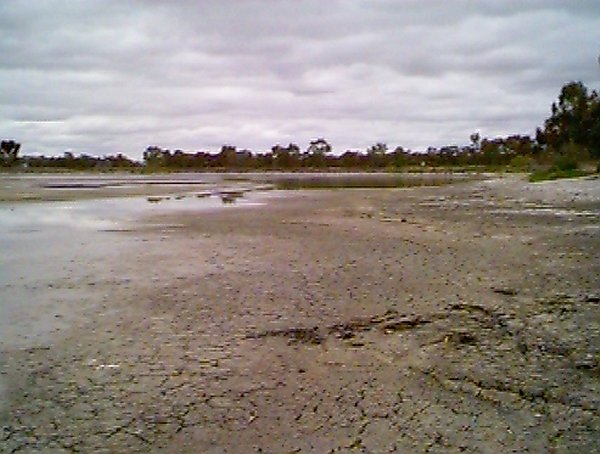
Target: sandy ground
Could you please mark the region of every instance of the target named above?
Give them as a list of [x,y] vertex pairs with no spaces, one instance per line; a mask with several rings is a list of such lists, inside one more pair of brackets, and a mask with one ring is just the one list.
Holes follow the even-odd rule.
[[95,271],[63,279],[62,288],[75,288],[89,304],[49,342],[1,351],[5,401],[0,409],[0,450],[4,452],[34,451],[57,452],[276,452],[600,452],[600,180],[572,180],[532,185],[514,176],[434,188],[276,192],[266,207],[154,216],[130,231],[112,233],[120,251],[86,265]]

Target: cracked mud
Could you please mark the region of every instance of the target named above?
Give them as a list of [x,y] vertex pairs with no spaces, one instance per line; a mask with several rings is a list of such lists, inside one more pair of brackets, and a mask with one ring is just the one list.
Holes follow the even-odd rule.
[[235,210],[153,219],[131,231],[110,233],[130,243],[119,260],[106,265],[115,276],[84,287],[91,304],[73,325],[47,344],[1,351],[2,374],[7,400],[0,409],[0,452],[316,452],[597,452],[600,441],[600,228],[600,182],[583,180],[534,186],[512,177],[437,188],[300,192],[255,211]]

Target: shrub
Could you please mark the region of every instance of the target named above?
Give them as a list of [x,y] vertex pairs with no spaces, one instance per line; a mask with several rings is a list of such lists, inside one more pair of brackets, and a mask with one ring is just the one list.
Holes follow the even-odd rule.
[[555,158],[553,165],[553,169],[556,170],[565,172],[572,171],[578,169],[579,165],[575,157],[571,155],[567,154],[568,155],[560,155]]
[[525,170],[529,169],[532,163],[532,158],[528,156],[515,156],[515,157],[511,159],[509,166],[510,168],[518,170]]

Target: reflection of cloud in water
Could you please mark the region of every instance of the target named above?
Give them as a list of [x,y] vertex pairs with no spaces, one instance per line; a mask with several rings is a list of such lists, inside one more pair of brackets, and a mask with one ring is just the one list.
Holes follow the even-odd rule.
[[68,209],[58,209],[51,213],[44,213],[38,220],[40,223],[51,226],[65,226],[83,229],[95,229],[93,230],[113,228],[118,222],[105,219],[100,219],[89,214],[76,211],[72,211]]
[[0,203],[0,349],[47,344],[58,329],[64,328],[90,305],[101,301],[106,295],[96,283],[136,277],[135,275],[115,276],[112,264],[121,259],[126,250],[135,244],[131,236],[110,233],[140,223],[144,216],[152,214],[231,209],[235,207],[259,205],[271,196],[253,195],[237,199],[235,204],[225,207],[217,195],[197,198],[195,192],[182,197],[173,196],[158,203],[149,203],[145,197],[130,197],[80,200],[67,202],[48,202]]
[[4,208],[0,208],[0,232],[4,232],[9,231],[14,233],[35,231],[45,227],[66,227],[82,229],[102,229],[114,227],[116,223],[115,220],[110,220],[105,216],[95,214],[82,203],[82,206],[55,202],[49,202],[42,204],[23,204],[19,206],[14,206],[8,209]]
[[[119,228],[147,214],[181,211],[196,211],[218,209],[224,209],[219,197],[213,196],[199,198],[192,195],[160,199],[160,203],[149,203],[145,197],[131,197],[75,201],[71,202],[54,202],[7,204],[0,204],[0,233],[28,233],[49,228],[65,227],[86,230],[107,230]],[[260,199],[240,197],[235,200],[235,206],[258,206],[263,204]]]

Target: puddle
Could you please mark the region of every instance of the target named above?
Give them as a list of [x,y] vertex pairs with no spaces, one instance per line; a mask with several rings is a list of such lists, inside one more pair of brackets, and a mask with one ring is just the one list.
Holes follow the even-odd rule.
[[[161,196],[159,201],[152,203],[142,196],[79,200],[64,202],[0,202],[0,313],[0,351],[15,348],[25,348],[50,343],[54,334],[68,327],[85,309],[106,299],[106,294],[100,294],[98,283],[132,277],[114,275],[117,264],[136,240],[134,235],[122,235],[117,232],[133,231],[144,217],[172,212],[234,209],[263,206],[269,197],[257,192],[235,192],[230,188],[216,191]],[[224,193],[234,199],[222,200]]]
[[[260,194],[232,193],[223,191],[212,193],[194,193],[179,195],[163,195],[147,197],[125,197],[101,199],[94,199],[60,202],[0,203],[0,235],[13,234],[25,234],[46,229],[64,227],[81,230],[109,230],[129,227],[128,222],[149,214],[163,214],[173,211],[196,211],[220,209],[225,206],[230,207],[259,206],[265,203]],[[231,195],[235,200],[227,199],[227,204],[223,204],[223,194]]]

